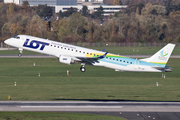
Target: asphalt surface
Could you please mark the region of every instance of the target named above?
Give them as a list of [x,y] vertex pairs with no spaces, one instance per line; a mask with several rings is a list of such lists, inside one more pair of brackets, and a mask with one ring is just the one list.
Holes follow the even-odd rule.
[[55,56],[45,55],[23,55],[20,57],[17,55],[0,55],[0,58],[55,58]]
[[122,101],[124,102],[118,101],[117,102],[111,101],[0,101],[0,111],[35,111],[56,112],[63,112],[80,113],[97,114],[115,116],[123,117],[129,120],[176,120],[180,120],[180,102],[140,102]]

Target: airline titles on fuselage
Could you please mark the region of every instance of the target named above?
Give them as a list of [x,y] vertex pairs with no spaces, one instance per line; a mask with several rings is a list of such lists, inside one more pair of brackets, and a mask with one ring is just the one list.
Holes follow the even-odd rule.
[[[28,40],[27,38],[23,45],[23,47],[33,48],[34,49],[38,49],[40,47],[40,50],[42,50],[46,47],[44,46],[49,46],[49,43],[39,41],[35,40],[33,40],[29,42],[29,38]],[[41,45],[41,47],[39,46]]]
[[77,49],[74,47],[66,45],[53,42],[50,44],[56,46],[64,47],[72,49]]
[[[46,47],[44,46],[49,46],[49,43],[39,41],[35,40],[31,40],[30,42],[30,39],[26,39],[26,40],[23,45],[23,47],[26,47],[36,49],[40,48],[40,50],[42,50]],[[52,41],[51,45],[56,46],[65,47],[71,49],[76,49],[76,47],[74,47],[66,45],[53,42]]]

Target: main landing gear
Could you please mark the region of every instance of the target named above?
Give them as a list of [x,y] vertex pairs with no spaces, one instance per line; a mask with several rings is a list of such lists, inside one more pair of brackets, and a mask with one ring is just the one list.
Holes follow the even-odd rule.
[[86,70],[84,66],[84,65],[80,67],[81,72],[85,72]]
[[85,66],[85,63],[81,63],[82,66],[80,68],[81,72],[85,72],[86,70],[84,66]]

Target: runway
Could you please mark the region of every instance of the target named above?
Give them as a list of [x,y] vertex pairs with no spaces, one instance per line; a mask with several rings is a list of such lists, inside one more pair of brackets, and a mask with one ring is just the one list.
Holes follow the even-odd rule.
[[45,55],[23,55],[20,57],[17,55],[0,55],[0,58],[57,58],[55,56]]
[[98,102],[84,101],[63,101],[59,102],[51,101],[0,101],[0,109],[2,109],[6,111],[30,111],[54,111],[96,111],[103,111],[107,112],[111,111],[115,111],[120,112],[118,111],[133,112],[180,112],[180,102],[106,102],[100,101],[102,102],[96,101]]
[[107,115],[118,116],[123,117],[129,120],[149,120],[155,118],[153,119],[160,120],[180,120],[180,102],[140,102],[122,101],[124,102],[118,101],[0,101],[0,111],[35,111],[56,112],[64,112],[83,113],[87,113],[98,114]]

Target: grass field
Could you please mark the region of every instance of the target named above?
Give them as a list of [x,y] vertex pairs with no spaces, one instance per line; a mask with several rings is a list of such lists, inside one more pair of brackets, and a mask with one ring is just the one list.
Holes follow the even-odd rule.
[[[179,75],[180,67],[180,59],[170,59],[167,65],[173,67],[173,72],[165,73],[166,79],[162,78],[162,73],[145,73],[123,72],[115,72],[114,70],[102,67],[86,66],[87,71],[85,73],[79,72],[80,64],[67,65],[59,63],[57,58],[30,58],[32,59],[24,58],[0,58],[0,100],[8,100],[8,95],[10,95],[12,100],[71,100],[120,100],[153,101],[180,101],[180,86],[179,88],[180,80],[180,73]],[[70,70],[70,75],[69,78],[66,74],[66,70]],[[158,82],[160,86],[156,87],[156,82]],[[13,86],[16,81],[17,86]],[[36,66],[33,66],[34,62],[36,63]]]
[[99,115],[86,114],[72,113],[63,113],[47,112],[0,112],[0,120],[126,120],[123,118],[111,116]]
[[[144,73],[122,72],[115,72],[114,70],[101,67],[86,66],[87,71],[83,73],[79,71],[80,66],[79,64],[67,65],[59,63],[57,58],[30,58],[32,59],[24,58],[0,58],[0,100],[8,100],[8,95],[10,95],[12,100],[51,100],[55,101],[64,100],[86,100],[90,101],[97,100],[116,100],[152,101],[180,101],[180,86],[179,88],[180,81],[179,77],[180,65],[179,59],[171,59],[167,64],[173,68],[173,72],[169,73],[165,73],[166,79],[162,78],[162,73]],[[87,114],[67,113],[33,112],[0,112],[0,120],[8,119],[15,120],[19,119],[28,120],[34,119],[39,120],[51,120],[49,119],[58,120],[95,120],[93,119],[100,120],[124,120],[124,118],[114,117],[110,116],[94,115]],[[130,48],[126,47],[118,48],[109,47],[105,50],[114,53],[123,55],[130,54],[153,54],[161,48]],[[17,55],[18,50],[12,50],[10,51],[0,51],[0,55]],[[33,54],[39,54],[34,52],[24,51],[23,53],[27,55]],[[179,48],[175,48],[173,54],[179,54],[180,52]],[[69,78],[66,73],[67,68],[70,72]],[[94,48],[93,49],[101,50],[104,48]],[[156,82],[158,82],[160,86],[156,87]],[[16,81],[17,86],[13,86]],[[36,66],[32,65],[36,62]],[[133,50],[137,52],[132,52]]]

